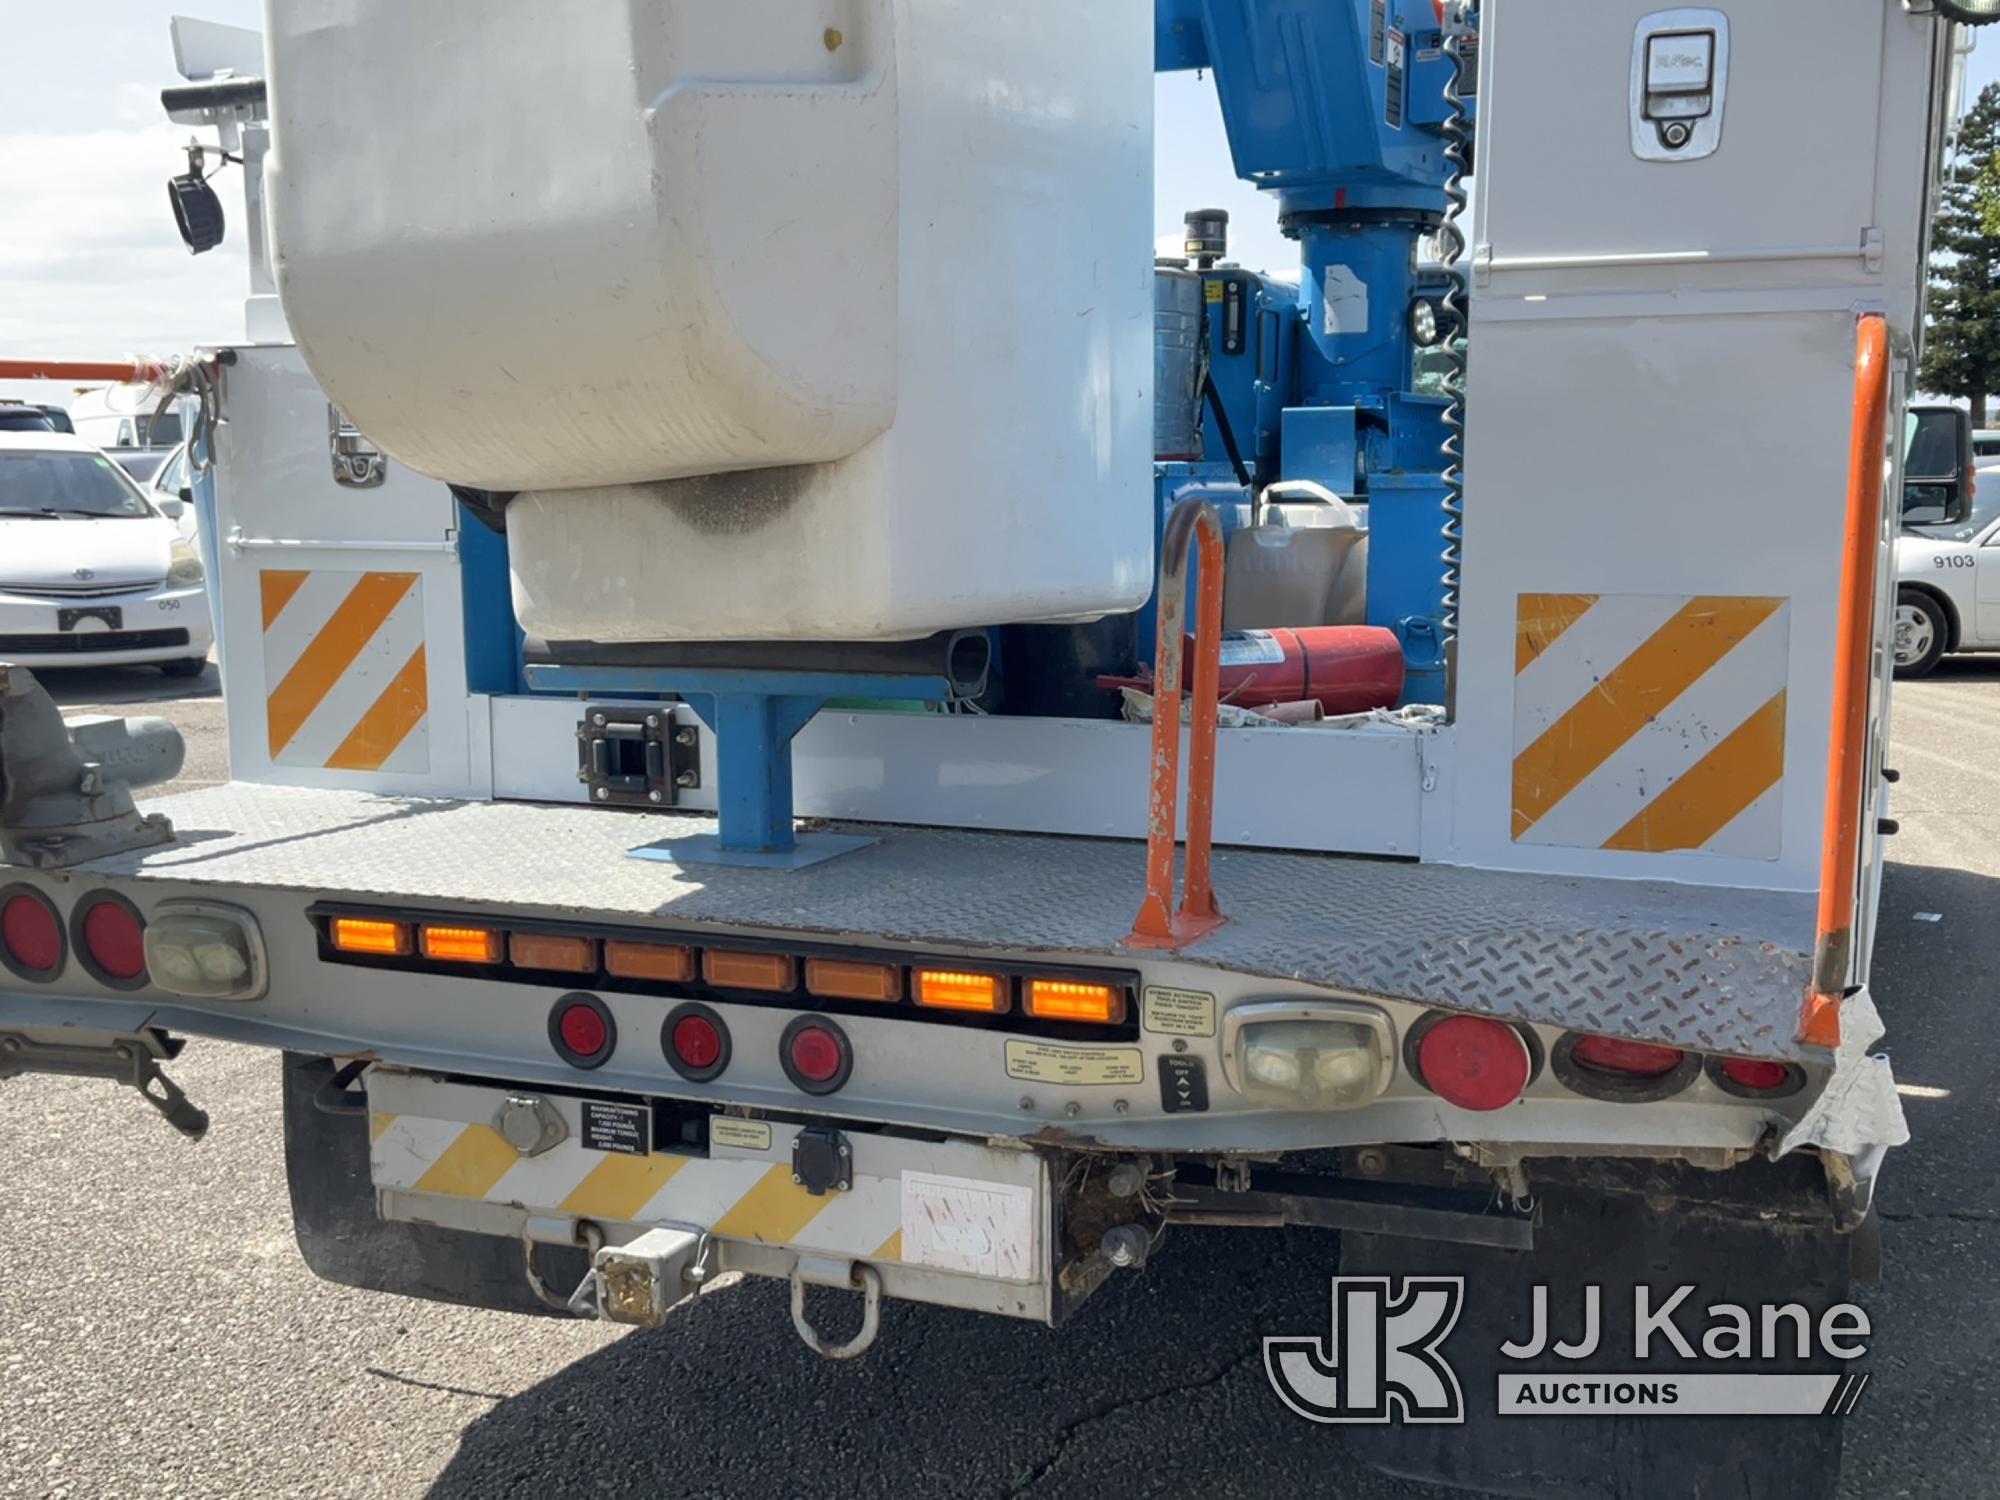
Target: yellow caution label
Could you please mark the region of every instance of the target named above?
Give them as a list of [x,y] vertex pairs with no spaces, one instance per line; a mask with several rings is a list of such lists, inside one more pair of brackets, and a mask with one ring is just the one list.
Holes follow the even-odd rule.
[[1217,1002],[1215,996],[1209,993],[1166,987],[1148,987],[1143,993],[1141,1013],[1142,1028],[1148,1032],[1180,1036],[1211,1037],[1216,1033]]
[[772,1145],[772,1128],[768,1122],[747,1120],[715,1115],[709,1122],[709,1139],[712,1147],[719,1146],[745,1150],[768,1151]]
[[1134,1085],[1143,1081],[1143,1054],[1137,1047],[1078,1047],[1022,1040],[1008,1040],[1005,1045],[1006,1075],[1016,1080],[1067,1085]]
[[1207,280],[1204,284],[1204,298],[1207,303],[1220,304],[1224,301],[1224,283],[1219,280]]

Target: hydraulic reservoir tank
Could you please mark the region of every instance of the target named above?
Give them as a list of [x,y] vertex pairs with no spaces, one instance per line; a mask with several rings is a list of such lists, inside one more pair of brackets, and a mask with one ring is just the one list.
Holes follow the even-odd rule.
[[300,352],[333,401],[390,456],[437,479],[515,495],[507,510],[517,615],[532,634],[566,640],[889,638],[993,622],[1082,618],[1138,606],[1150,593],[1152,8],[1142,0],[1019,0],[1004,6],[939,5],[928,0],[488,0],[474,8],[376,0],[267,0],[267,46],[274,133],[267,196],[279,291]]
[[1202,457],[1201,407],[1203,364],[1203,282],[1200,276],[1171,261],[1157,261],[1154,276],[1154,458],[1160,461],[1195,461]]

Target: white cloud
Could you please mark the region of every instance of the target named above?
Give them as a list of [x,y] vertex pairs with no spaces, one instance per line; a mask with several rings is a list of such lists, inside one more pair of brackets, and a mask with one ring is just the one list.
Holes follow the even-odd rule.
[[7,209],[0,217],[0,350],[9,355],[64,359],[101,359],[185,351],[199,344],[240,340],[247,280],[239,169],[230,166],[214,180],[229,226],[224,245],[198,258],[188,254],[175,229],[164,183],[184,168],[188,128],[164,124],[83,132],[20,131],[0,133],[0,159]]

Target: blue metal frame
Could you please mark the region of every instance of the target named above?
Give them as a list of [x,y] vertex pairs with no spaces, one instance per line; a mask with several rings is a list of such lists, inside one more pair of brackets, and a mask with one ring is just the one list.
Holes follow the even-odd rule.
[[709,668],[629,668],[528,664],[523,672],[531,689],[601,696],[680,696],[714,734],[716,749],[718,833],[667,842],[633,851],[636,856],[685,863],[746,864],[795,869],[874,842],[868,837],[816,834],[799,837],[794,828],[791,742],[829,699],[856,698],[943,703],[951,697],[951,685],[942,676],[736,670]]

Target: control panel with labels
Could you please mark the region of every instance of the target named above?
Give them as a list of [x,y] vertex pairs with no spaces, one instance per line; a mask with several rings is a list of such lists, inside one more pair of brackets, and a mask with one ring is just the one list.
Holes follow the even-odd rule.
[[1630,96],[1632,149],[1641,159],[1659,161],[1694,161],[1714,154],[1721,141],[1728,62],[1728,19],[1721,11],[1703,8],[1682,8],[1651,13],[1640,20],[1634,39]]

